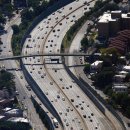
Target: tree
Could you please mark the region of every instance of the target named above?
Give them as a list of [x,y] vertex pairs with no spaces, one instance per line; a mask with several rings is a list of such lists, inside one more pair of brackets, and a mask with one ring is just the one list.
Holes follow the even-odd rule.
[[87,37],[84,37],[81,41],[81,45],[84,49],[85,51],[88,45],[88,41]]
[[84,72],[89,73],[90,71],[91,65],[90,64],[86,64],[84,68]]
[[112,0],[117,4],[123,1],[124,0]]
[[121,65],[126,65],[126,60],[124,59],[118,58],[118,59],[117,63]]
[[98,87],[102,89],[106,88],[104,87],[112,83],[113,75],[114,77],[114,72],[112,71],[102,71],[100,72],[94,76],[94,84]]
[[4,29],[4,28],[1,24],[0,26],[0,31],[3,31]]
[[1,24],[5,24],[6,20],[2,14],[0,12],[0,22]]
[[129,82],[130,80],[130,74],[129,72],[126,76],[124,81],[127,82]]
[[36,7],[40,5],[40,0],[28,0],[27,2],[29,7],[35,8]]
[[128,94],[123,94],[122,98],[120,99],[121,101],[121,106],[124,110],[125,109],[129,106],[130,106],[130,96],[129,98]]
[[21,13],[22,23],[24,20],[31,21],[33,18],[33,12],[32,11],[28,9],[24,9]]
[[7,16],[8,14],[8,17],[11,17],[14,10],[14,8],[12,4],[8,3],[9,4],[5,4],[3,8],[3,9]]
[[13,89],[14,91],[15,89],[15,82],[13,81],[14,79],[14,75],[13,75],[10,73],[4,70],[1,70],[0,73],[0,90],[3,90],[1,89],[6,88],[11,95]]
[[18,34],[20,30],[19,29],[18,25],[12,25],[13,32],[14,34]]
[[111,10],[109,11],[119,10],[119,8],[117,4],[113,3],[109,3],[107,4],[106,4],[102,11],[105,12],[103,11]]

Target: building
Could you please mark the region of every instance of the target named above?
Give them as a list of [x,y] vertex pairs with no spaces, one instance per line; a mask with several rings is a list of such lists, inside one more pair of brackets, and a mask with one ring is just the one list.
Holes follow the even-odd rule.
[[91,64],[91,69],[101,69],[103,61],[100,61],[99,60],[95,61],[95,62]]
[[108,48],[116,48],[114,49],[118,50],[118,53],[119,51],[122,55],[123,54],[129,51],[130,49],[130,30],[122,30],[124,31],[119,31],[116,36],[117,37],[109,38],[108,43],[109,47],[108,45]]
[[119,74],[121,75],[125,75],[125,76],[129,73],[125,71],[120,71]]
[[103,38],[107,38],[111,36],[115,36],[119,31],[126,29],[130,29],[130,13],[124,14],[123,15],[121,11],[112,11],[110,12],[105,12],[101,18],[99,19],[98,24],[98,33],[99,37]]
[[127,75],[123,75],[120,74],[116,75],[113,77],[114,81],[115,82],[119,83],[123,82],[126,76]]
[[26,119],[22,117],[13,117],[7,120],[13,122],[18,122],[29,123],[28,119]]
[[124,85],[114,85],[112,88],[114,92],[119,93],[127,93],[128,91],[128,87]]
[[6,117],[2,115],[0,115],[0,121],[2,121],[6,120]]
[[12,109],[10,110],[5,112],[4,115],[8,117],[19,117],[23,115],[22,110],[18,109]]
[[130,66],[124,66],[123,69],[124,71],[129,72],[130,72]]

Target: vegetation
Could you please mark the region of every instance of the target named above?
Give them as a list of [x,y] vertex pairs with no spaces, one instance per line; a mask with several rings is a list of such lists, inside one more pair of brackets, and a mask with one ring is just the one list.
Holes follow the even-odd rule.
[[89,43],[87,37],[83,36],[85,37],[81,40],[81,45],[84,50],[86,50],[88,46]]
[[114,2],[118,4],[119,3],[123,1],[124,0],[114,0]]
[[3,90],[1,89],[6,88],[10,94],[15,90],[15,87],[14,76],[10,73],[4,70],[1,70],[0,73],[0,90]]
[[65,36],[62,42],[64,48],[68,48],[70,45],[77,32],[84,23],[84,22],[90,18],[91,19],[93,17],[97,17],[103,13],[104,11],[111,10],[115,10],[119,9],[117,5],[113,3],[109,3],[110,0],[105,1],[99,0],[97,2],[96,0],[95,6],[92,8],[91,9],[89,12],[84,13],[84,17],[83,15],[78,21],[77,20],[73,26],[72,24],[72,26],[68,31]]
[[19,29],[18,25],[14,25],[12,26],[13,32],[15,35],[18,34],[20,30]]
[[91,65],[90,64],[86,64],[84,68],[84,72],[87,73],[89,73],[91,68]]
[[0,130],[31,130],[31,128],[29,124],[25,123],[20,123],[22,122],[15,123],[7,121],[0,121]]
[[34,106],[36,110],[36,111],[39,115],[39,117],[40,117],[42,121],[49,130],[51,130],[51,126],[48,121],[46,116],[47,116],[46,112],[42,109],[40,105],[36,102],[34,98],[31,98]]
[[112,98],[109,99],[109,103],[115,108],[121,110],[119,111],[123,112],[124,115],[130,118],[130,96],[126,93],[116,93],[111,91],[111,93],[109,93],[109,96]]
[[13,26],[13,30],[15,30],[14,33],[13,37],[12,38],[12,46],[14,55],[19,55],[21,51],[21,46],[22,48],[21,42],[22,38],[26,31],[29,27],[34,19],[39,15],[41,14],[41,12],[45,11],[47,7],[48,8],[50,5],[55,4],[53,3],[57,0],[51,0],[48,2],[44,0],[28,0],[27,2],[27,6],[21,13],[21,19],[22,23],[18,26],[20,27],[16,27],[15,25],[15,29]]

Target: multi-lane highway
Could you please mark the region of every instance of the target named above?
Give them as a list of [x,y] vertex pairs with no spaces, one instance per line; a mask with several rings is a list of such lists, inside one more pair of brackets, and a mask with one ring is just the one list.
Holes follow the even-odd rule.
[[[61,63],[61,57],[59,56],[53,57],[50,56],[46,57],[27,57],[22,60],[25,67],[29,74],[33,79],[51,103],[52,105],[58,113],[62,121],[63,125],[63,129],[70,130],[92,130],[96,129],[105,130],[118,130],[122,129],[119,125],[115,126],[107,117],[105,117],[79,87],[71,78],[65,70],[63,64],[57,64],[57,58]],[[83,15],[85,11],[89,11],[89,8],[94,5],[95,1],[90,2],[92,3],[87,4],[88,1],[82,0],[77,0],[60,9],[53,13],[45,19],[42,20],[33,30],[30,35],[32,37],[27,38],[23,46],[22,53],[24,55],[36,53],[38,54],[47,53],[60,53],[60,51],[62,40],[66,33],[69,28]]]

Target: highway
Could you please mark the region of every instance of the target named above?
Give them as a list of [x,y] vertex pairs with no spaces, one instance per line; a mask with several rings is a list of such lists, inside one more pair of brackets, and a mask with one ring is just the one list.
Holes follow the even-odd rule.
[[[93,130],[97,129],[104,130],[116,130],[115,126],[105,117],[84,93],[75,82],[76,81],[72,80],[64,68],[63,64],[57,64],[56,65],[57,61],[53,61],[50,59],[57,59],[61,60],[61,56],[57,56],[53,57],[50,56],[46,57],[27,57],[22,60],[27,70],[39,87],[49,100],[55,109],[58,113],[63,123],[64,127],[63,129],[70,130]],[[27,38],[23,47],[22,51],[22,55],[30,55],[34,53],[40,54],[55,53],[60,53],[60,49],[63,37],[64,37],[67,31],[75,22],[78,19],[84,14],[84,11],[89,11],[89,7],[92,7],[96,1],[91,2],[90,5],[84,4],[85,0],[80,1],[75,1],[68,5],[60,9],[41,21],[33,30],[31,33],[31,38]],[[56,63],[54,64],[47,64],[49,63]],[[121,128],[117,129],[120,130]]]
[[[30,93],[25,86],[28,85],[28,84],[19,66],[19,63],[17,61],[9,60],[7,61],[0,61],[0,65],[5,65],[5,68],[11,72],[15,76],[16,90],[19,92],[18,99],[20,103],[22,108],[24,109],[26,108],[29,114],[30,112],[31,114],[29,116],[27,115],[28,116],[30,121],[33,128],[36,128],[36,130],[46,130],[46,128],[43,124],[39,117],[35,111],[35,109],[30,99],[30,96],[35,94],[31,91]],[[12,25],[15,24],[19,25],[21,23],[21,19],[19,14],[14,16],[10,21],[6,23],[5,28],[5,30],[8,32],[0,36],[3,43],[3,45],[1,45],[2,50],[1,55],[2,56],[8,55],[13,56],[11,45],[11,40],[13,32],[13,30],[11,28]],[[23,77],[21,80],[21,76]],[[27,113],[25,109],[26,115]],[[23,98],[24,96],[25,98],[25,99]],[[50,118],[52,116],[51,114]]]

